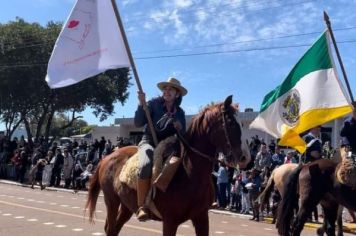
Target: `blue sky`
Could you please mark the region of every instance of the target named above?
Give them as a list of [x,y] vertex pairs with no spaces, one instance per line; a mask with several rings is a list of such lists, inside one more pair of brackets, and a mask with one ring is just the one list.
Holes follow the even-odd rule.
[[[251,108],[258,111],[264,96],[282,82],[294,65],[307,49],[307,45],[311,45],[326,27],[323,18],[323,9],[329,14],[340,51],[349,79],[352,91],[356,94],[356,0],[350,0],[199,0],[125,0],[117,2],[125,27],[143,88],[149,98],[161,94],[156,86],[157,82],[164,81],[170,76],[176,76],[188,90],[188,94],[184,99],[182,105],[187,114],[195,114],[208,103],[222,101],[226,96],[233,94],[235,102],[240,103],[240,109]],[[74,0],[12,0],[2,2],[0,20],[2,24],[20,17],[29,22],[38,22],[43,25],[50,21],[65,21],[74,3]],[[113,124],[116,117],[133,117],[137,104],[136,85],[132,79],[133,86],[130,87],[130,95],[124,106],[115,105],[115,114],[101,124],[88,108],[83,114],[86,121],[91,124],[106,125]]]

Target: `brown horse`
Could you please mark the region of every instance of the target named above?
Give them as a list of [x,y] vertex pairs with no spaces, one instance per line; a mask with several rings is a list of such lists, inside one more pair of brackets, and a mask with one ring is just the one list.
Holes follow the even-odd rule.
[[[190,219],[195,227],[196,236],[205,236],[209,235],[209,224],[208,211],[213,201],[214,192],[211,177],[214,163],[217,157],[216,153],[220,151],[227,155],[226,161],[231,165],[239,164],[242,169],[250,162],[250,156],[247,144],[242,137],[242,128],[237,116],[237,108],[232,105],[232,95],[223,102],[206,108],[194,118],[184,137],[183,154],[183,164],[178,169],[166,192],[157,191],[153,200],[162,218],[164,236],[175,236],[179,225]],[[89,211],[90,220],[92,220],[98,195],[102,188],[107,209],[107,217],[105,227],[106,234],[110,236],[118,235],[123,226],[137,210],[136,191],[121,181],[118,187],[116,179],[126,161],[137,151],[137,147],[130,146],[120,149],[106,158],[99,164],[90,184],[86,207]],[[163,140],[156,149],[160,149],[164,142]]]
[[[310,215],[312,210],[319,202],[322,207],[324,212],[324,229],[327,235],[331,236],[335,236],[335,221],[337,220],[339,204],[340,204],[352,210],[356,210],[356,189],[344,184],[339,181],[336,174],[342,163],[337,163],[331,160],[323,159],[304,165],[300,165],[295,169],[286,182],[286,190],[285,195],[279,207],[279,211],[277,225],[279,233],[284,236],[291,235],[295,236],[300,235],[308,216]],[[293,211],[291,210],[298,200],[298,192],[300,200],[298,213],[291,227],[290,225],[293,215]],[[338,229],[338,235],[341,236],[343,234],[341,229]]]

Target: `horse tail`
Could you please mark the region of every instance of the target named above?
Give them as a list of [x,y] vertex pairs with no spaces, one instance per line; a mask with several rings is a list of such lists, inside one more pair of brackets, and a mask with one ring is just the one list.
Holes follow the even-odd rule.
[[263,210],[264,206],[264,205],[269,204],[269,201],[271,193],[274,188],[274,172],[275,174],[274,170],[268,180],[267,184],[265,188],[259,196],[260,201],[261,205],[261,210]]
[[276,226],[280,235],[289,235],[291,221],[294,213],[294,209],[298,202],[298,197],[297,190],[299,175],[303,167],[303,164],[299,164],[299,165],[296,169],[292,171],[286,181],[285,185],[284,197],[283,195],[282,200],[278,208],[277,224]]
[[96,203],[101,189],[99,177],[100,167],[101,167],[103,162],[101,160],[98,165],[95,172],[94,173],[91,177],[89,186],[88,193],[87,201],[85,206],[85,210],[89,209],[89,220],[92,224],[94,221],[94,214],[96,207]]

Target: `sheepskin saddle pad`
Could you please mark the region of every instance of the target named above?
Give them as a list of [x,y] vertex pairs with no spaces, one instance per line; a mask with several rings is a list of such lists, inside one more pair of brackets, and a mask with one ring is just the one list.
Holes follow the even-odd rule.
[[[153,165],[152,178],[152,183],[154,182],[161,172],[166,161],[169,161],[170,157],[174,156],[179,155],[180,151],[180,145],[179,140],[174,136],[172,136],[160,142],[154,151]],[[131,157],[128,160],[123,167],[119,177],[120,182],[124,183],[131,188],[137,190],[137,183],[139,168],[139,157],[138,152]]]

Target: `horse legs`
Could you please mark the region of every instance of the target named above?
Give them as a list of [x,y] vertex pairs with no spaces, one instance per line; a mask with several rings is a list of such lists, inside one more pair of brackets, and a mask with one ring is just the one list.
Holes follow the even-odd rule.
[[199,216],[192,219],[192,222],[195,228],[196,236],[208,236],[209,234],[209,224],[208,211],[207,211],[203,213],[199,215]]
[[337,235],[339,236],[343,236],[343,226],[342,215],[344,207],[340,205],[339,206],[338,210],[337,223],[337,229],[338,229],[337,233],[338,231]]
[[316,191],[309,189],[306,191],[301,192],[300,197],[301,195],[301,201],[298,213],[294,221],[292,229],[292,236],[299,236],[309,215],[310,215],[315,206],[317,205],[321,198],[321,191],[316,190]]
[[107,236],[116,236],[118,235],[118,231],[116,225],[116,221],[120,204],[120,200],[118,197],[113,199],[111,199],[104,194],[104,198],[106,206],[107,212],[107,216],[105,224],[105,231]]
[[119,209],[118,216],[116,222],[116,229],[118,233],[119,233],[126,222],[130,219],[133,214],[125,205],[121,204]]
[[164,220],[163,223],[163,236],[175,236],[177,231],[178,227],[179,224],[175,222],[173,222],[175,221],[171,219],[169,220]]
[[335,223],[337,218],[338,212],[338,205],[336,202],[330,203],[330,202],[323,206],[324,214],[324,221],[325,223],[323,224],[325,232],[328,236],[335,236]]

